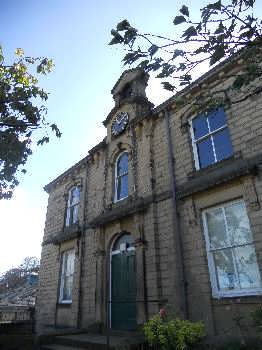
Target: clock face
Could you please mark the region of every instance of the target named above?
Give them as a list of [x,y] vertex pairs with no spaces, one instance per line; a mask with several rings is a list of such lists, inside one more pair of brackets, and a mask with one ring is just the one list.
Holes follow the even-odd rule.
[[126,112],[120,112],[115,118],[112,123],[112,135],[115,136],[116,136],[122,133],[125,129],[128,123],[128,118],[129,120],[128,113]]

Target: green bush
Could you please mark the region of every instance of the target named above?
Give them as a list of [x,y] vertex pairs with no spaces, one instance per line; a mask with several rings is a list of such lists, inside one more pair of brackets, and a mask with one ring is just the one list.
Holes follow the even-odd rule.
[[187,350],[191,349],[200,343],[205,335],[205,331],[204,326],[202,322],[191,322],[187,320],[182,320],[177,318],[169,321],[161,318],[158,314],[150,319],[145,324],[143,328],[146,339],[150,345],[158,345],[160,349],[167,350]]

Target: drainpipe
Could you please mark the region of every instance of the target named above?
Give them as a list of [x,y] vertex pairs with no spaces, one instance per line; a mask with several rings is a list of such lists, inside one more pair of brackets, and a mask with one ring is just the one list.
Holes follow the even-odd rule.
[[185,276],[185,269],[183,255],[183,247],[181,229],[180,224],[180,220],[177,206],[176,191],[175,168],[173,149],[171,133],[170,124],[170,114],[168,109],[165,109],[164,112],[165,125],[167,141],[168,151],[168,163],[172,194],[173,214],[172,212],[173,229],[174,239],[177,258],[178,269],[180,289],[181,307],[183,314],[184,318],[188,320],[188,312],[187,289],[187,284]]
[[88,192],[88,178],[89,172],[88,165],[88,161],[87,159],[86,166],[86,172],[84,189],[83,212],[83,221],[81,237],[80,259],[80,263],[79,270],[80,268],[79,275],[79,279],[78,300],[78,305],[77,322],[77,326],[78,330],[81,326],[82,314],[82,288],[83,268],[84,263],[85,243],[85,231],[87,224],[86,226],[87,221],[86,204]]

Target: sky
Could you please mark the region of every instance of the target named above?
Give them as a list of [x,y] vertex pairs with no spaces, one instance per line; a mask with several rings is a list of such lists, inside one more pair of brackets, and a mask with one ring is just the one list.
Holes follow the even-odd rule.
[[[0,201],[0,274],[13,266],[19,265],[24,257],[29,256],[40,257],[48,195],[42,190],[45,185],[85,156],[91,148],[101,141],[107,132],[102,123],[114,105],[110,91],[125,68],[122,63],[123,52],[120,47],[107,45],[111,38],[110,32],[120,20],[128,19],[131,24],[143,31],[172,36],[177,28],[171,23],[183,3],[197,13],[199,6],[207,1],[199,1],[190,6],[190,1],[164,0],[160,1],[148,0],[113,0],[109,1],[103,0],[0,0],[0,43],[7,58],[11,59],[16,48],[23,48],[27,56],[42,56],[52,58],[55,64],[54,72],[40,80],[41,86],[50,93],[47,105],[48,111],[48,120],[57,123],[62,133],[62,139],[52,138],[49,144],[36,148],[26,166],[27,174],[23,176],[13,198],[8,201]],[[161,88],[159,80],[151,78],[147,90],[147,96],[156,106],[171,95]],[[257,9],[262,12],[261,5]]]

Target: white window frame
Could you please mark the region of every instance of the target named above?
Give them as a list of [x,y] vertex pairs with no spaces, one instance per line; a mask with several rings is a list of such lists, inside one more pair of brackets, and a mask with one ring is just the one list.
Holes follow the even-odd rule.
[[[190,131],[192,144],[194,158],[196,170],[199,170],[204,168],[200,168],[200,163],[197,148],[197,143],[209,137],[211,138],[212,148],[215,161],[211,164],[210,165],[214,164],[218,162],[217,158],[214,144],[213,135],[220,131],[224,130],[224,129],[228,128],[228,124],[226,121],[226,124],[219,128],[213,131],[210,131],[210,127],[208,117],[207,119],[207,123],[209,132],[205,135],[196,140],[194,135],[193,124],[193,120],[198,117],[198,115],[193,117],[189,120],[190,127]],[[207,117],[209,113],[205,113],[206,117]]]
[[[72,225],[76,224],[78,221],[79,210],[80,200],[80,187],[78,186],[74,186],[69,190],[68,194],[68,198],[66,210],[65,223],[65,227],[69,227]],[[71,204],[72,192],[77,188],[79,191],[79,199],[77,203]],[[77,212],[77,218],[76,222],[73,222],[73,211],[76,206],[78,207]]]
[[[129,156],[128,151],[124,151],[119,154],[115,162],[115,176],[114,181],[115,185],[114,194],[114,201],[115,203],[120,201],[128,197],[129,193],[129,186],[128,187],[128,192],[127,196],[123,197],[119,199],[117,198],[118,182],[119,177],[127,176],[128,178],[128,171],[120,176],[118,176],[117,168],[118,162],[121,157],[122,156],[126,153],[128,157],[128,170],[129,168]],[[129,181],[128,180],[128,185],[129,183]],[[129,177],[128,179],[129,180]]]
[[[215,249],[211,249],[206,216],[206,213],[214,209],[218,208],[222,208],[224,215],[225,215],[224,211],[225,206],[231,204],[244,203],[246,209],[245,201],[242,199],[237,200],[226,202],[219,205],[210,207],[202,211],[202,216],[206,248],[208,263],[210,280],[211,284],[212,292],[212,296],[215,298],[238,297],[243,296],[247,296],[258,295],[262,294],[262,287],[245,290],[246,289],[238,289],[226,291],[220,291],[218,288],[218,282],[216,274],[216,268],[212,252],[221,250],[221,248]],[[249,218],[248,218],[249,226],[251,233],[252,237],[252,241],[244,244],[240,244],[236,246],[229,246],[226,248],[230,249],[231,248],[252,245],[255,249],[255,243],[251,229]],[[258,269],[260,273],[259,265],[257,260]],[[227,229],[227,225],[225,220],[226,231]],[[246,216],[248,217],[248,212]],[[260,275],[261,278],[261,272]]]
[[[72,302],[72,298],[70,299],[64,299],[64,289],[65,279],[67,271],[65,271],[66,256],[67,256],[67,260],[69,255],[73,255],[73,267],[75,263],[75,253],[74,249],[64,251],[61,255],[61,269],[60,282],[59,299],[59,303],[67,304],[71,304]],[[74,280],[74,269],[75,271],[74,267],[73,270],[71,274],[68,276],[72,276],[72,280]],[[71,296],[72,296],[73,287],[73,283],[72,281],[72,285]]]

